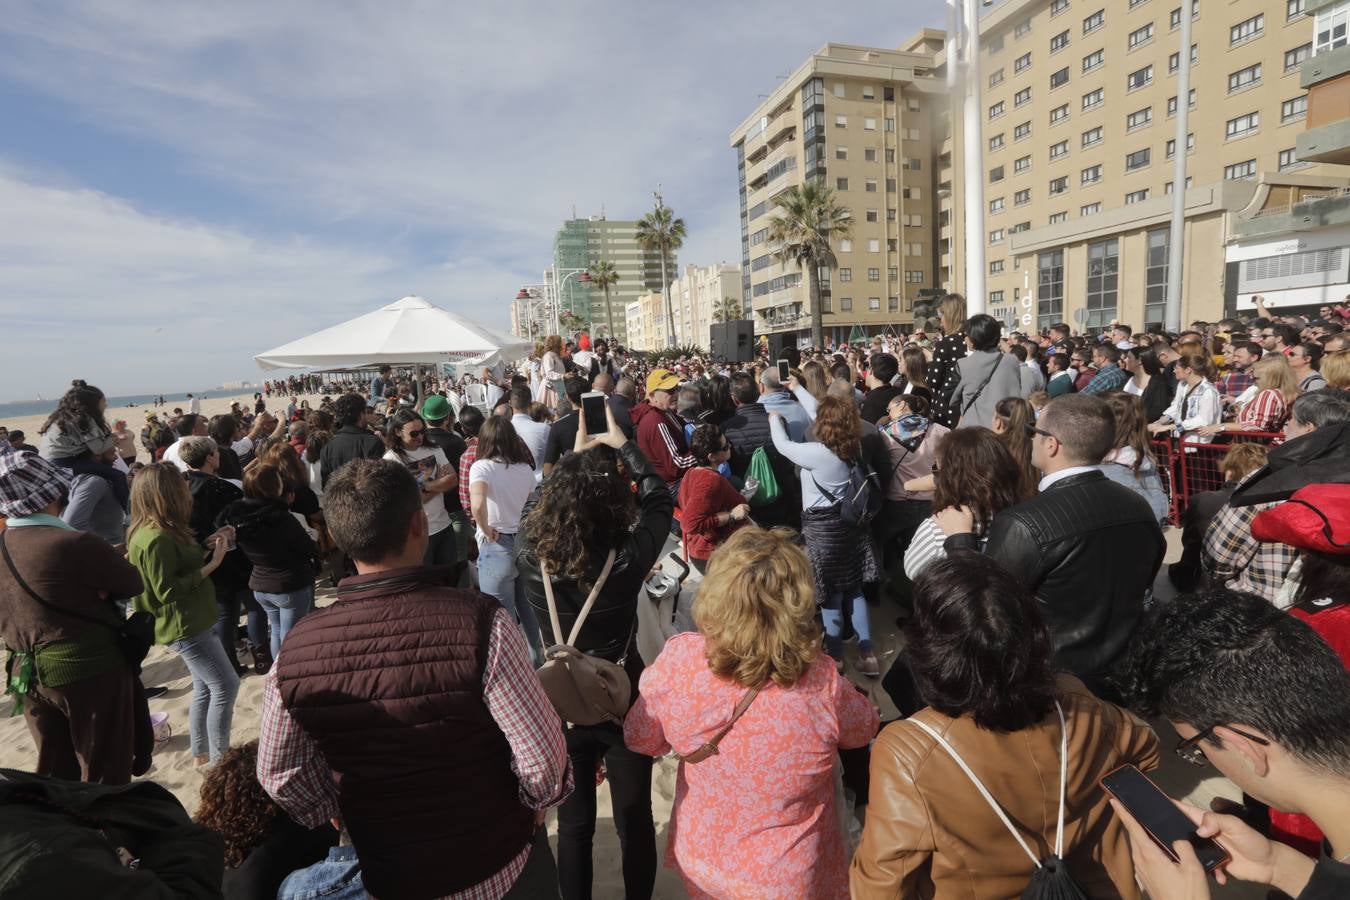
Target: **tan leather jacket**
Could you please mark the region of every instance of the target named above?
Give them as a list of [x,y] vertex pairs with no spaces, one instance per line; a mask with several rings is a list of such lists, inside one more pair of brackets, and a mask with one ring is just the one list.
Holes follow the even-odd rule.
[[[980,900],[1019,897],[1030,878],[1034,865],[956,763],[927,733],[901,720],[883,729],[872,748],[870,796],[863,838],[849,870],[852,898],[966,898]],[[1067,675],[1060,678],[1061,702],[1068,726],[1069,761],[1064,853],[1070,874],[1089,898],[1139,898],[1126,833],[1113,813],[1097,780],[1118,766],[1131,763],[1146,771],[1158,767],[1158,738],[1147,724],[1129,713],[1092,695],[1077,679]],[[1036,726],[1005,735],[979,729],[968,715],[953,719],[927,708],[915,715],[949,741],[1007,813],[1040,858],[1052,853],[1058,812],[1060,728],[1056,712]]]

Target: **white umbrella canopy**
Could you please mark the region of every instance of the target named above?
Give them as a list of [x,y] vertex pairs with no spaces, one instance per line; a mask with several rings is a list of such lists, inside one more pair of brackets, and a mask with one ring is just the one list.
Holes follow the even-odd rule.
[[501,360],[517,359],[528,355],[532,346],[519,338],[503,335],[445,310],[418,296],[408,296],[377,310],[288,343],[254,357],[263,370],[286,368],[331,368],[410,364],[433,365],[447,363],[492,365]]

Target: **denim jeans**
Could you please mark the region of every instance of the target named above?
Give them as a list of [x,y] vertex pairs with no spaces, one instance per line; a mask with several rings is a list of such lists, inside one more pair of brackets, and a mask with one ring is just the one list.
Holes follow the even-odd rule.
[[282,883],[277,894],[277,900],[365,900],[367,895],[363,885],[360,865],[354,846],[339,846],[330,848],[327,859],[290,873]]
[[227,657],[213,629],[208,629],[197,635],[169,643],[170,648],[179,654],[192,677],[193,692],[189,715],[190,746],[194,757],[208,756],[214,764],[229,747],[233,709],[239,686],[239,679],[234,666]]
[[514,559],[515,534],[499,533],[496,542],[490,541],[480,533],[478,537],[479,552],[478,567],[479,587],[482,592],[495,597],[515,620],[519,622],[524,632],[536,665],[542,663],[542,648],[539,628],[532,609],[528,602],[518,602],[517,581],[517,572]]
[[268,643],[266,614],[258,604],[251,590],[245,587],[233,591],[216,586],[216,599],[219,615],[217,622],[213,628],[228,658],[237,661],[235,646],[238,622],[241,608],[247,610],[247,628],[248,640],[255,646],[261,648]]
[[854,597],[846,597],[842,594],[837,593],[830,595],[821,608],[822,619],[824,624],[826,647],[830,656],[837,660],[842,659],[842,643],[843,619],[848,616],[859,639],[860,652],[870,652],[872,645],[870,630],[869,610],[861,593]]
[[271,631],[270,644],[271,657],[275,660],[285,636],[297,621],[313,609],[314,601],[314,588],[312,584],[306,587],[287,593],[274,594],[258,591],[254,591],[254,596],[266,614]]

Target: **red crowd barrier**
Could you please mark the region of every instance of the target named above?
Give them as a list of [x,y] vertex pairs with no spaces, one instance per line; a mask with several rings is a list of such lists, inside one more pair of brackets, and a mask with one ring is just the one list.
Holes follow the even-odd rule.
[[1169,524],[1179,525],[1181,515],[1195,494],[1222,489],[1223,483],[1220,461],[1235,443],[1249,443],[1274,444],[1284,439],[1281,432],[1227,432],[1210,444],[1185,438],[1179,440],[1173,437],[1159,438],[1151,441],[1163,487],[1169,498]]

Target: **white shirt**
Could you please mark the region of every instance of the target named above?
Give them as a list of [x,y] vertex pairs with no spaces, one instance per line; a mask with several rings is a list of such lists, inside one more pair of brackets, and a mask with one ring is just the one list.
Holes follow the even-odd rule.
[[488,525],[496,531],[507,534],[516,534],[519,529],[521,513],[524,505],[536,485],[534,469],[522,464],[509,464],[495,460],[476,459],[471,466],[469,474],[470,486],[480,482],[487,484],[486,506]]
[[180,436],[175,442],[165,449],[161,461],[173,463],[180,471],[186,473],[189,469],[186,463],[180,458],[179,453],[181,446],[182,439]]
[[534,469],[536,481],[542,479],[542,469],[548,441],[549,428],[547,424],[533,421],[528,414],[514,413],[511,419],[512,425],[530,450],[535,463]]
[[1080,466],[1072,466],[1044,476],[1042,478],[1038,484],[1038,491],[1043,492],[1050,486],[1058,481],[1068,477],[1086,472],[1095,471],[1097,467],[1089,465],[1084,465]]
[[189,408],[188,410],[190,414],[200,414],[201,406],[199,397],[193,396],[189,402]]
[[[442,449],[425,446],[414,450],[405,450],[402,456],[392,450],[385,452],[383,459],[404,464],[419,482],[434,480],[438,477],[438,468],[443,467],[448,468],[449,462]],[[423,505],[428,521],[428,535],[434,535],[449,527],[451,522],[448,512],[445,506],[443,494],[437,493]]]

